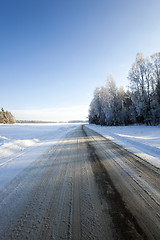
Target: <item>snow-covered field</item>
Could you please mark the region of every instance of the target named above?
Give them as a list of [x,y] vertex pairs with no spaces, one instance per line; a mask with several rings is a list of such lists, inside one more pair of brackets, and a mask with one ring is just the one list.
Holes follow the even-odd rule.
[[64,137],[65,134],[78,126],[75,124],[17,124],[11,125],[5,124],[7,125],[0,124],[0,190],[14,178],[14,177],[42,154],[50,148],[51,146],[56,145],[57,141]]
[[160,126],[151,126],[139,125],[131,126],[114,126],[110,127],[102,126],[98,126],[91,124],[86,125],[86,126],[94,130],[104,136],[124,147],[130,151],[141,157],[152,164],[159,168],[160,168]]

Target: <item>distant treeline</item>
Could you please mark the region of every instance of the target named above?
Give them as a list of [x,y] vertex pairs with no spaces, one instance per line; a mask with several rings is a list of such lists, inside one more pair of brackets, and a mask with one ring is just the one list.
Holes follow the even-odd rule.
[[16,120],[16,123],[21,123],[25,124],[28,123],[32,124],[36,124],[39,123],[37,124],[46,123],[57,123],[52,121],[47,121],[33,120]]
[[144,58],[143,53],[137,53],[136,59],[131,68],[129,72],[128,80],[130,81],[130,86],[128,91],[124,91],[123,87],[117,88],[112,76],[109,76],[107,80],[106,86],[103,86],[95,90],[93,99],[91,102],[89,112],[89,122],[94,123],[100,125],[106,125],[110,126],[115,125],[126,125],[136,123],[151,125],[155,125],[160,124],[160,53],[156,53],[150,57]]
[[65,121],[53,122],[55,121],[45,121],[31,120],[16,120],[16,123],[25,123],[23,124],[28,123],[32,124],[36,123],[34,124],[40,123],[38,124],[45,123],[63,123],[61,124],[66,123],[86,123],[86,121],[77,120]]
[[15,123],[15,119],[11,112],[7,111],[6,111],[2,108],[1,107],[0,116],[0,123],[7,124],[11,124]]
[[68,121],[68,123],[87,123],[87,121],[83,120],[72,120]]

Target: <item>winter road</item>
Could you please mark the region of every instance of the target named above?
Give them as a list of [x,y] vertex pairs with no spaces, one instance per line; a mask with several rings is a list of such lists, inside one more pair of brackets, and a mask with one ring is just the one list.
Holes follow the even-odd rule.
[[37,239],[71,239],[75,240],[86,239],[107,240],[118,239],[128,240],[135,239],[160,239],[160,170],[125,150],[121,147],[84,126],[80,126],[76,129],[68,133],[65,138],[34,162],[13,180],[0,195],[0,239],[4,240],[13,239],[28,239],[32,240]]

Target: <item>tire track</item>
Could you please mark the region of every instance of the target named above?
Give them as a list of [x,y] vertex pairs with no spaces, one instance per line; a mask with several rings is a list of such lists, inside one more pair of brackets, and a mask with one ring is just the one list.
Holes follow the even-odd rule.
[[[109,139],[109,147],[108,144],[108,139],[105,141],[104,137],[92,131],[85,127],[86,132],[89,136],[89,146],[94,149],[93,157],[97,155],[101,157],[100,166],[107,170],[109,178],[111,179],[121,195],[127,206],[127,210],[129,208],[134,217],[135,227],[141,226],[140,232],[145,232],[148,236],[149,239],[159,239],[160,235],[160,220],[159,211],[160,213],[158,184],[157,177],[159,178],[151,166],[151,172],[152,173],[148,174],[149,170],[149,165],[142,167],[141,162],[140,165],[136,163],[136,169],[134,164],[135,160],[129,161],[126,154],[127,150],[124,150],[125,154],[121,152],[123,151],[122,146],[120,152],[115,150],[115,145],[113,142],[113,149],[112,147],[112,143]],[[139,173],[142,175],[139,178]],[[146,238],[145,233],[143,238]],[[96,159],[95,162],[99,162]],[[147,167],[147,173],[145,172]],[[140,166],[140,171],[138,167]],[[153,178],[150,177],[153,175]],[[134,154],[132,157],[134,158]],[[131,158],[131,156],[128,157]]]
[[[146,239],[145,235],[132,215],[127,209],[119,194],[111,180],[109,175],[104,166],[104,154],[106,157],[106,152],[102,147],[98,145],[98,140],[93,142],[93,136],[86,136],[82,127],[78,127],[66,135],[66,136],[58,145],[42,155],[42,157],[32,164],[12,182],[2,194],[0,198],[0,235],[2,240],[12,239],[17,240],[25,239],[34,240],[38,239],[41,240],[61,239],[70,240],[104,240],[132,239],[136,240],[141,239]],[[110,169],[114,166],[119,170],[120,166],[116,162],[109,160],[114,162]],[[110,172],[119,177],[116,171]],[[112,156],[108,153],[108,160]],[[127,180],[129,176],[125,175]]]

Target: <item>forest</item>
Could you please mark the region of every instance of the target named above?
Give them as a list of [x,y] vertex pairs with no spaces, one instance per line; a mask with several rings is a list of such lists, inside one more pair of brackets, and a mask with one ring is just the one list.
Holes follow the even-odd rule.
[[6,111],[2,108],[1,107],[0,116],[0,123],[7,124],[11,124],[15,123],[15,119],[11,112],[7,111]]
[[112,75],[108,76],[106,81],[106,85],[95,89],[94,96],[90,104],[89,113],[89,123],[93,123],[99,125],[105,125],[110,126],[123,125],[136,124],[156,125],[160,124],[160,52],[148,57],[144,58],[144,53],[137,53],[135,61],[132,65],[128,75],[129,84],[129,88],[125,91],[122,87],[117,88],[114,79]]

